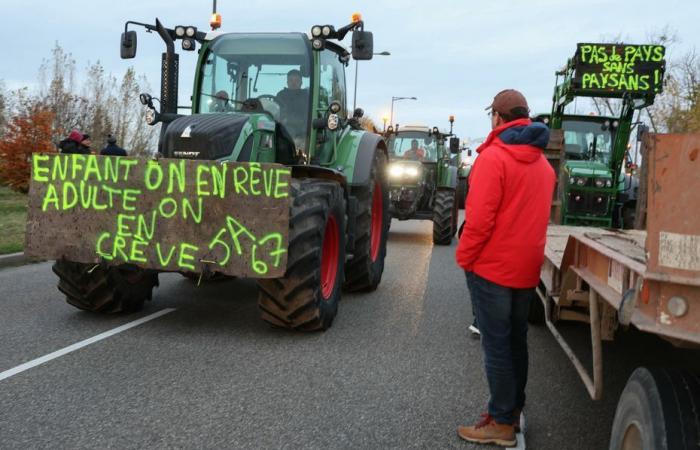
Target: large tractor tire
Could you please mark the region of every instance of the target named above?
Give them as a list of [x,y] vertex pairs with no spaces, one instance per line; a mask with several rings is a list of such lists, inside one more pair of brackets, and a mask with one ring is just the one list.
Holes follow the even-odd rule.
[[59,278],[58,288],[66,297],[67,302],[77,308],[92,312],[110,314],[115,313],[130,313],[142,310],[145,300],[151,300],[153,287],[158,286],[158,275],[154,272],[127,265],[115,267],[110,267],[102,265],[78,263],[65,260],[57,260],[52,268],[54,272]]
[[284,278],[259,280],[258,304],[264,320],[275,326],[303,331],[325,330],[330,327],[336,315],[342,289],[345,254],[346,224],[346,204],[342,188],[338,183],[313,179],[293,179],[291,185],[290,196],[290,222],[287,268]]
[[456,192],[457,204],[459,209],[465,209],[465,204],[467,193],[467,179],[465,178],[463,179],[458,179]]
[[700,441],[700,380],[697,376],[678,370],[638,368],[629,379],[618,403],[611,433],[610,450],[654,449],[663,450],[683,450],[698,449]]
[[456,234],[458,226],[458,211],[455,199],[455,191],[449,190],[442,190],[437,192],[433,212],[433,243],[437,245],[450,245],[453,237]]
[[387,237],[391,219],[389,211],[389,191],[386,176],[386,167],[387,161],[384,153],[377,149],[371,172],[368,186],[352,190],[358,201],[358,207],[356,221],[356,233],[352,259],[345,266],[345,283],[344,288],[349,291],[371,291],[376,289],[380,282],[383,273],[387,242]]

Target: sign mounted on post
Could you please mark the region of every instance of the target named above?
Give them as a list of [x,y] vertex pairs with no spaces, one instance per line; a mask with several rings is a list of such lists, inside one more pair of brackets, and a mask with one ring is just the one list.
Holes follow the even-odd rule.
[[620,97],[620,92],[626,92],[637,98],[649,97],[661,93],[663,86],[663,79],[665,68],[665,47],[661,45],[636,45],[579,43],[576,54],[573,60],[574,70],[573,87],[588,95],[604,97],[609,96]]
[[263,278],[282,277],[286,269],[288,237],[290,168],[277,164],[239,163],[221,164],[216,162],[170,159],[150,160],[133,158],[72,154],[33,154],[25,251],[30,258],[60,259],[86,263],[133,264],[143,268],[164,271],[216,271],[233,276]]

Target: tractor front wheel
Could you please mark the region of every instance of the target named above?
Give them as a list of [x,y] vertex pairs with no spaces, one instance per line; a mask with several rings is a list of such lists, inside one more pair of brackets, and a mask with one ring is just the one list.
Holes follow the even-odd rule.
[[284,278],[259,280],[258,304],[264,320],[275,326],[303,331],[325,330],[330,327],[336,314],[341,294],[345,256],[346,216],[346,206],[342,188],[338,183],[313,179],[294,179],[291,184],[290,197],[290,221],[287,268]]
[[158,286],[158,277],[157,273],[132,266],[109,267],[99,264],[88,264],[68,261],[62,259],[55,262],[52,268],[54,272],[59,278],[58,288],[66,297],[67,302],[76,308],[97,313],[129,313],[141,310],[145,301],[151,299],[153,287]]
[[455,191],[449,190],[442,190],[437,192],[433,212],[433,243],[437,245],[450,245],[457,230],[457,215],[458,211],[455,199]]
[[386,155],[377,148],[375,155],[368,186],[352,190],[358,201],[358,207],[356,219],[356,233],[352,257],[345,267],[345,289],[349,291],[371,291],[376,289],[380,282],[383,272],[386,253],[387,237],[391,218],[389,211],[389,192],[385,174],[386,164]]

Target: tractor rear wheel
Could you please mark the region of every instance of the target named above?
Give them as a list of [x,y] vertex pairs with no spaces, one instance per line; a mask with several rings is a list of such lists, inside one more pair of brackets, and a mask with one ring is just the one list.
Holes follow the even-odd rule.
[[100,313],[129,313],[142,310],[145,300],[151,300],[153,287],[158,286],[158,277],[157,273],[128,265],[109,267],[99,264],[88,264],[73,262],[65,260],[57,260],[52,267],[53,271],[59,278],[58,288],[66,297],[67,302],[77,308],[88,311]]
[[388,231],[391,219],[389,211],[389,195],[388,184],[386,180],[386,156],[382,151],[376,150],[368,186],[352,190],[358,201],[358,207],[356,219],[356,233],[352,259],[345,266],[345,283],[344,288],[349,291],[371,291],[376,289],[380,282],[383,273]]
[[700,378],[685,371],[654,368],[637,368],[629,378],[618,403],[613,424],[609,450],[656,449],[697,449],[700,441]]
[[341,186],[334,182],[311,179],[293,179],[290,186],[290,221],[287,268],[284,278],[258,280],[258,303],[263,319],[274,326],[304,331],[325,330],[330,327],[336,314],[341,294],[345,256],[346,216],[345,200]]
[[455,191],[449,190],[441,190],[436,193],[435,203],[433,211],[433,243],[437,245],[450,245],[457,230],[457,206],[455,200]]

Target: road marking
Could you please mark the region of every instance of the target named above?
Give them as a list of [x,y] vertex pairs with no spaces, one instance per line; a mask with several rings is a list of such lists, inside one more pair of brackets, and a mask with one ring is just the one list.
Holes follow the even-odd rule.
[[157,312],[107,331],[69,346],[27,362],[13,368],[0,373],[0,381],[37,366],[70,353],[79,349],[127,330],[152,320],[176,310],[176,308],[166,308]]

